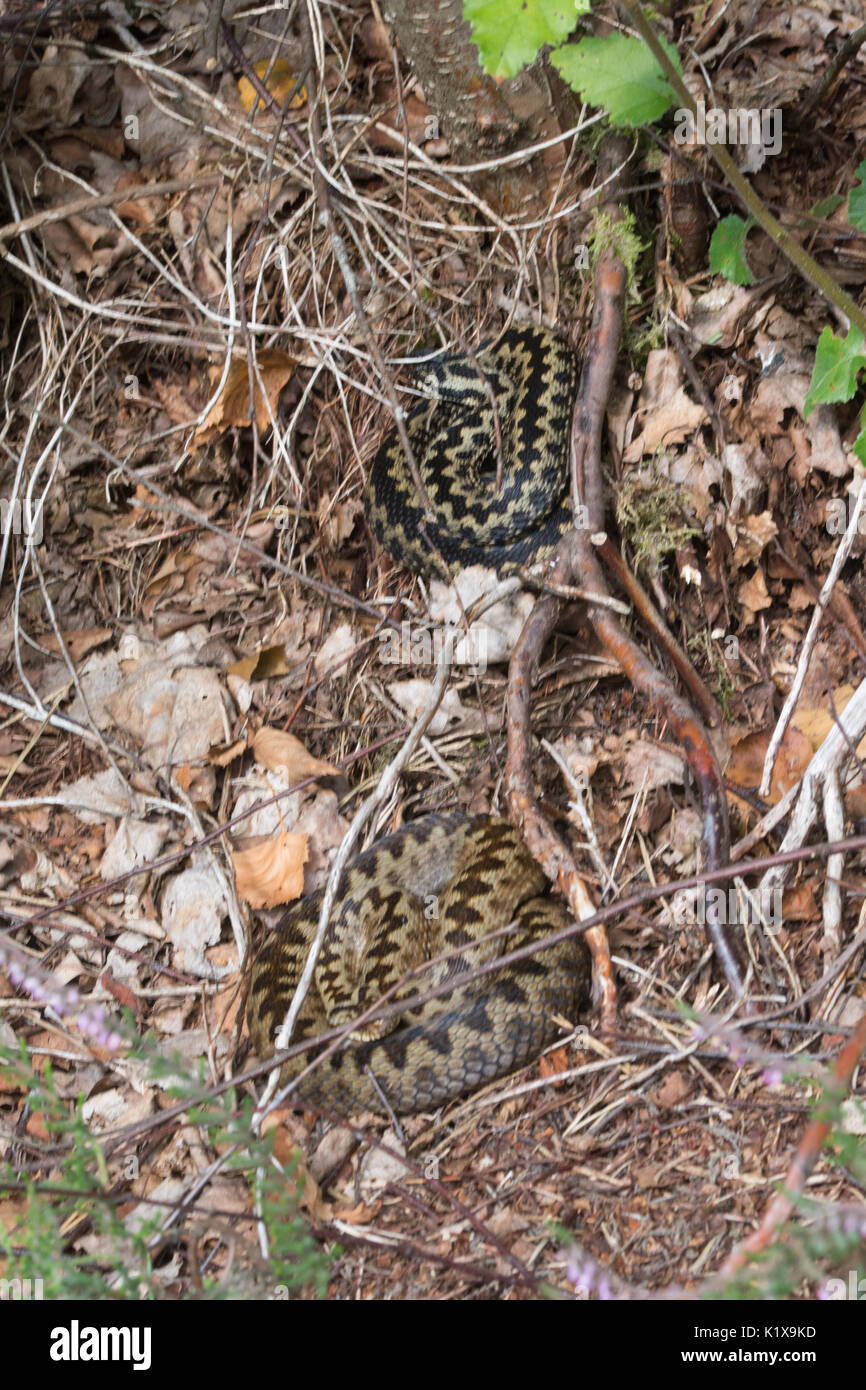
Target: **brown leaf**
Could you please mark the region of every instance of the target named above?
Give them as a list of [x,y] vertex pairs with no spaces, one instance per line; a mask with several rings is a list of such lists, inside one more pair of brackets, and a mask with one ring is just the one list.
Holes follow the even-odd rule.
[[662,1109],[669,1109],[683,1101],[690,1093],[691,1087],[685,1077],[678,1071],[671,1071],[665,1075],[659,1085],[650,1091],[650,1098]]
[[[201,426],[196,430],[190,445],[191,449],[197,449],[217,438],[231,427],[243,427],[251,424],[250,401],[250,376],[247,359],[235,358],[232,362],[220,395]],[[276,411],[280,393],[297,366],[297,360],[279,348],[259,350],[256,357],[257,372],[253,372],[253,392],[256,423],[261,434],[266,432]]]
[[269,908],[293,901],[302,894],[304,883],[303,867],[309,855],[307,835],[293,832],[282,832],[275,837],[248,848],[233,851],[232,856],[236,879],[237,893],[255,909]]
[[748,614],[752,615],[771,606],[771,602],[762,570],[758,568],[754,575],[740,585],[737,594],[739,601]]
[[[774,768],[769,799],[770,804],[776,804],[790,787],[798,781],[811,760],[812,750],[807,737],[790,726],[786,731]],[[757,788],[761,782],[764,761],[772,733],[772,727],[749,734],[736,743],[726,773],[730,780],[746,788]]]
[[553,1078],[568,1070],[569,1062],[566,1048],[562,1047],[541,1055],[538,1064],[540,1075],[544,1078]]
[[342,1220],[352,1225],[365,1225],[374,1220],[381,1210],[382,1204],[377,1203],[370,1205],[360,1202],[353,1208],[340,1208],[334,1211],[334,1219]]
[[240,738],[229,744],[212,748],[208,755],[208,760],[212,765],[222,767],[228,766],[245,752],[247,747],[247,738]]
[[253,749],[256,759],[270,771],[284,776],[290,784],[311,777],[339,775],[339,769],[330,763],[316,758],[308,752],[300,740],[293,735],[267,726],[263,726],[254,734]]
[[285,644],[279,643],[242,657],[228,668],[228,674],[240,676],[244,680],[263,680],[287,674],[289,667]]
[[[92,650],[110,640],[114,635],[112,630],[103,628],[89,628],[87,629],[74,629],[63,633],[63,639],[72,660],[77,663]],[[53,632],[41,639],[43,645],[49,650],[59,652],[60,646],[57,636]]]
[[807,881],[783,893],[783,915],[786,921],[818,922],[821,915],[815,895],[815,886],[813,881]]

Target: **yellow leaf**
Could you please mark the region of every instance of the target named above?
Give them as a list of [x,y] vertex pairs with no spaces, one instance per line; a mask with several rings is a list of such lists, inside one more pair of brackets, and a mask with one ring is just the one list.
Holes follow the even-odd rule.
[[[306,88],[302,85],[296,90],[298,78],[285,59],[279,58],[271,64],[269,59],[257,62],[254,66],[255,74],[262,82],[268,92],[281,107],[292,93],[289,104],[292,110],[304,105],[307,99]],[[238,82],[238,89],[244,109],[248,112],[262,104],[262,100],[252,82],[247,77],[241,77]]]
[[[792,717],[791,724],[807,737],[814,751],[818,750],[833,727],[835,722],[826,706],[807,709],[798,709]],[[854,693],[854,687],[846,683],[837,688],[833,693],[833,705],[838,716],[842,713]],[[862,760],[866,747],[866,739],[858,747],[858,755]]]

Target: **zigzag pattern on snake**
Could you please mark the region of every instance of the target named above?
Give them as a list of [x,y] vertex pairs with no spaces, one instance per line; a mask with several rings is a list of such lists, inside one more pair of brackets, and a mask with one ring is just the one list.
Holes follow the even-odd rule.
[[[456,815],[421,819],[355,858],[343,877],[313,981],[292,1039],[301,1042],[357,1017],[410,970],[444,952],[452,953],[410,986],[410,993],[454,981],[447,995],[405,1011],[389,1031],[372,1029],[314,1069],[299,1087],[302,1098],[340,1113],[381,1107],[380,1092],[397,1113],[428,1109],[522,1066],[558,1035],[555,1015],[572,1021],[587,999],[590,979],[589,952],[580,936],[465,985],[460,979],[470,969],[569,924],[570,916],[512,827],[497,818]],[[572,522],[568,500],[568,445],[576,379],[576,360],[567,345],[546,329],[510,329],[495,345],[481,344],[473,359],[440,353],[415,373],[430,396],[405,419],[409,439],[436,517],[424,515],[396,431],[386,436],[372,467],[365,499],[369,523],[383,547],[413,571],[440,568],[422,533],[424,529],[448,567],[482,563],[504,572],[527,565],[551,549]],[[247,1013],[252,1043],[261,1058],[272,1054],[275,1034],[284,1020],[315,934],[322,892],[291,908],[264,944],[254,968]],[[285,1063],[283,1080],[299,1075],[313,1051]],[[515,930],[494,944],[479,944],[479,939],[514,921]],[[502,462],[502,489],[496,493],[497,438]]]
[[[474,967],[566,926],[572,920],[562,899],[550,895],[547,880],[511,825],[495,817],[457,814],[426,817],[385,838],[353,860],[342,877],[324,945],[292,1039],[300,1042],[357,1017],[410,969],[447,951],[451,955],[403,989],[403,997],[453,981],[449,993],[405,1011],[384,1036],[366,1036],[318,1065],[300,1084],[299,1094],[307,1101],[342,1114],[383,1107],[374,1079],[391,1108],[400,1114],[429,1109],[526,1064],[559,1035],[556,1017],[573,1021],[588,999],[590,979],[589,951],[579,936],[464,985],[460,978]],[[255,965],[246,1010],[254,1050],[263,1058],[273,1053],[273,1037],[285,1018],[317,926],[322,890],[290,908],[263,946]],[[316,1051],[312,1050],[285,1063],[281,1081],[296,1077]],[[488,944],[478,939],[514,922],[514,930]]]
[[[405,421],[409,441],[435,515],[425,516],[396,429],[387,434],[372,464],[364,500],[369,524],[383,548],[410,571],[423,573],[438,569],[434,551],[425,541],[422,528],[450,568],[482,563],[505,575],[544,556],[570,526],[568,450],[577,372],[575,355],[563,340],[545,328],[509,329],[496,344],[481,343],[473,360],[446,352],[414,366],[413,377],[429,398],[411,410]],[[497,431],[502,458],[502,488],[496,492]]]

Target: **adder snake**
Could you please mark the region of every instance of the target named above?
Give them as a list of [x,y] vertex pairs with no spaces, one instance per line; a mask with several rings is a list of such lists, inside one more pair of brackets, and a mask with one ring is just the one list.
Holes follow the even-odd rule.
[[[590,981],[589,951],[581,936],[573,938],[465,984],[460,979],[468,970],[568,925],[571,920],[564,901],[548,894],[549,883],[512,826],[494,816],[428,816],[385,838],[353,860],[343,876],[325,942],[293,1038],[299,1042],[354,1019],[412,968],[445,952],[447,957],[404,989],[404,996],[453,981],[453,991],[403,1012],[392,1032],[358,1042],[323,1061],[299,1085],[302,1098],[340,1113],[382,1108],[374,1079],[393,1110],[403,1113],[426,1109],[504,1075],[534,1058],[558,1033],[557,1017],[572,1021],[587,1001]],[[322,890],[290,909],[263,946],[254,969],[246,1015],[254,1048],[262,1058],[272,1053],[274,1035],[286,1014],[317,927]],[[283,1064],[283,1082],[298,1074],[314,1054],[312,1050]],[[488,944],[478,939],[513,923],[514,930]]]
[[[482,563],[504,574],[527,564],[549,552],[572,523],[568,497],[568,444],[576,382],[576,360],[569,346],[553,333],[540,327],[508,330],[496,345],[481,344],[473,360],[453,354],[440,354],[414,367],[414,379],[429,397],[408,414],[405,423],[409,441],[435,515],[427,517],[417,494],[396,429],[386,436],[371,466],[365,502],[369,524],[383,548],[412,571],[425,572],[437,568],[436,549],[448,567]],[[496,492],[497,434],[501,451],[502,487]]]
[[[572,919],[512,826],[494,817],[454,815],[424,817],[354,858],[343,876],[311,986],[297,1022],[292,1041],[303,1041],[355,1019],[413,968],[446,952],[403,996],[454,982],[447,994],[405,1010],[387,1031],[374,1027],[315,1067],[298,1085],[303,1099],[340,1113],[381,1108],[382,1096],[397,1113],[428,1109],[524,1065],[558,1035],[557,1017],[573,1021],[588,999],[590,976],[589,952],[581,936],[463,984],[465,972],[567,925]],[[483,343],[474,362],[446,353],[425,364],[421,374],[432,396],[406,417],[408,436],[437,517],[424,517],[396,432],[385,439],[371,470],[366,501],[368,520],[382,545],[411,570],[428,570],[437,564],[420,525],[447,564],[487,563],[502,572],[527,564],[551,548],[571,523],[567,499],[567,451],[577,367],[569,347],[545,329],[520,329],[508,331],[494,348]],[[246,1013],[253,1047],[260,1057],[271,1055],[317,929],[322,890],[290,908],[258,954]],[[297,1077],[321,1046],[284,1063],[282,1080]],[[503,461],[502,488],[496,495],[497,432]],[[478,940],[513,923],[514,930],[488,944]]]

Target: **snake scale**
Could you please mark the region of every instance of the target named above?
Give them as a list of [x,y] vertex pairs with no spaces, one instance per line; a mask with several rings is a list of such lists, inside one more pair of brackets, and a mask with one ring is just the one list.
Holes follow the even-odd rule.
[[[453,814],[421,818],[355,857],[344,872],[309,992],[298,1017],[292,1042],[304,1041],[357,1018],[409,971],[447,952],[403,991],[403,997],[448,984],[448,992],[368,1028],[303,1076],[297,1092],[306,1101],[341,1114],[382,1108],[382,1098],[398,1114],[429,1109],[526,1064],[558,1035],[557,1018],[573,1021],[590,996],[590,958],[580,936],[462,984],[466,972],[569,924],[571,917],[512,826],[496,817]],[[428,398],[406,417],[408,437],[436,515],[424,515],[396,431],[386,436],[371,469],[365,502],[368,520],[381,545],[413,572],[438,568],[436,549],[447,567],[483,563],[503,573],[523,567],[549,552],[572,522],[568,500],[568,444],[577,368],[571,349],[547,329],[509,329],[496,344],[482,343],[472,359],[441,353],[415,370]],[[250,1038],[259,1057],[271,1055],[317,929],[322,890],[290,908],[266,940],[254,965],[247,1010]],[[284,1083],[300,1074],[321,1046],[287,1060],[281,1071]],[[478,940],[512,923],[514,929],[489,944]],[[497,494],[494,481],[501,452],[502,486]]]

